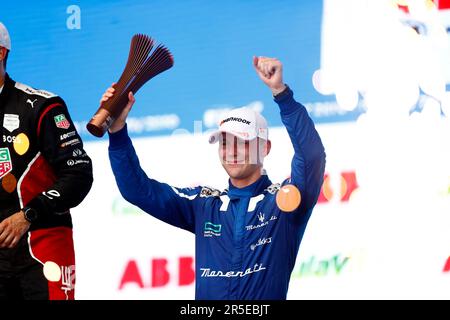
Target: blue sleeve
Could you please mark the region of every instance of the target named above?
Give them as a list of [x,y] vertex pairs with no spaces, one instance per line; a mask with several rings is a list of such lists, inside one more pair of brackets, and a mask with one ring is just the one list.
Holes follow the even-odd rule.
[[292,91],[288,88],[282,95],[275,98],[275,102],[279,105],[281,117],[282,121],[286,128],[294,148],[294,155],[291,166],[291,174],[290,183],[296,186],[300,190],[302,198],[302,207],[307,210],[311,209],[316,203],[322,186],[325,167],[325,151],[319,135],[315,128],[313,121],[309,116],[305,107],[294,100]]
[[129,202],[137,206],[154,217],[177,227],[193,232],[195,232],[195,219],[193,207],[193,201],[198,195],[200,188],[188,188],[184,189],[176,188],[164,183],[148,178],[146,174],[142,169],[130,138],[127,132],[126,125],[122,130],[109,135],[109,156],[112,169],[119,189],[123,197]]

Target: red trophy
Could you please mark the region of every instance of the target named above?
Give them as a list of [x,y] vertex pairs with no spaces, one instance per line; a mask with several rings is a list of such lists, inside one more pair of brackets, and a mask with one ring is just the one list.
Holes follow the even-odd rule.
[[120,114],[128,102],[128,94],[130,91],[134,94],[149,80],[160,73],[172,67],[174,63],[173,57],[169,50],[160,44],[152,51],[154,44],[154,40],[146,35],[138,34],[133,36],[130,47],[130,50],[127,63],[123,72],[118,82],[114,87],[116,90],[114,96],[106,102],[102,103],[98,110],[87,125],[87,130],[96,137],[102,137],[115,120]]

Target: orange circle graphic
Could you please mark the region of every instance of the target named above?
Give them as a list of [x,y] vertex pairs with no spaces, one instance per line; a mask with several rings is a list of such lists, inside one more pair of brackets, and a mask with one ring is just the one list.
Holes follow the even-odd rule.
[[300,192],[296,186],[292,185],[284,185],[278,192],[276,198],[276,202],[279,209],[285,212],[291,212],[297,209],[299,206],[301,202],[301,196]]

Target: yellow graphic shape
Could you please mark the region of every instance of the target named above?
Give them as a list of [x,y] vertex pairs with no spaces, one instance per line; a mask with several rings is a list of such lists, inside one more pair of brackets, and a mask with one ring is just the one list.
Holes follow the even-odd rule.
[[22,133],[18,134],[20,135],[17,135],[14,141],[13,145],[15,150],[17,154],[22,155],[24,155],[28,150],[30,145],[29,140],[26,134]]

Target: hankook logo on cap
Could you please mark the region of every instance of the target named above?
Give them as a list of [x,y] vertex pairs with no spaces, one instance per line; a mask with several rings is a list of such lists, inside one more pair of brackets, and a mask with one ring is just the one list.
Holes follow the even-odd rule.
[[240,122],[245,124],[250,125],[251,122],[247,120],[240,118],[233,117],[229,117],[229,118],[222,120],[220,124],[221,125],[227,122],[232,121]]

